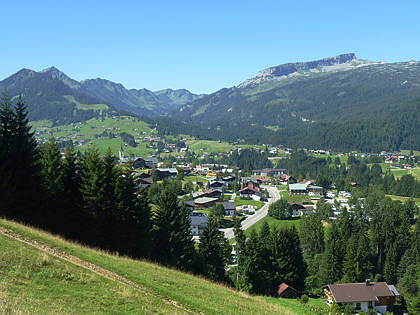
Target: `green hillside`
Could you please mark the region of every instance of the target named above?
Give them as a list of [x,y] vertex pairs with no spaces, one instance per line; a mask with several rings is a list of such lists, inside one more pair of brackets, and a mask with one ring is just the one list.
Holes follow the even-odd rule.
[[191,275],[159,266],[148,262],[130,259],[95,250],[66,241],[56,236],[0,218],[0,246],[3,250],[0,254],[0,312],[12,311],[16,313],[22,312],[50,314],[58,313],[174,313],[237,314],[311,314],[311,303],[305,306],[285,301],[284,306],[281,300],[266,299],[258,296],[251,296]]

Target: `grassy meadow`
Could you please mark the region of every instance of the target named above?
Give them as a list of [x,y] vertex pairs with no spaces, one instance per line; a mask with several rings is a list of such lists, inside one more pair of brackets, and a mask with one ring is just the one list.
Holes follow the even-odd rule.
[[155,313],[159,314],[176,313],[182,313],[180,310],[156,298],[105,278],[83,268],[42,252],[30,246],[0,235],[0,246],[2,250],[0,254],[0,314],[67,314],[110,313],[144,314]]
[[252,230],[256,230],[258,233],[265,222],[267,222],[268,223],[270,227],[275,226],[279,229],[283,227],[288,227],[295,226],[298,231],[299,229],[300,218],[289,220],[279,220],[270,216],[267,215],[262,219],[248,228],[245,232],[246,235],[249,236]]
[[[38,251],[14,241],[1,237],[0,242],[3,250],[0,256],[0,289],[0,304],[3,309],[18,309],[24,312],[48,314],[49,313],[172,313],[181,310],[172,308],[159,300],[122,286],[53,257],[46,256]],[[109,270],[132,281],[158,296],[175,301],[190,310],[207,314],[312,314],[307,309],[293,307],[288,303],[279,300],[274,303],[263,297],[248,295],[222,285],[214,283],[192,275],[167,268],[145,261],[136,260],[96,250],[73,243],[56,236],[10,221],[0,219],[0,226],[10,229],[27,239],[31,239]]]

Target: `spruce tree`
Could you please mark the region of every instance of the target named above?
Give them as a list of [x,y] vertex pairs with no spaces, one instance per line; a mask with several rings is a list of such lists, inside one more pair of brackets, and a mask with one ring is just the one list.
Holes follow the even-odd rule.
[[339,230],[336,224],[332,222],[332,224],[328,231],[325,251],[323,255],[323,259],[320,272],[322,284],[331,284],[336,282],[340,280],[343,276],[342,271],[342,266],[344,254],[343,245]]
[[134,170],[131,168],[122,173],[117,177],[115,189],[116,209],[117,218],[115,223],[117,233],[115,241],[120,251],[131,256],[138,257],[149,257],[151,248],[151,230],[152,226],[151,217],[151,211],[147,197],[144,192],[138,193],[134,180],[133,174]]
[[168,189],[161,192],[157,199],[157,204],[153,219],[153,231],[154,237],[152,254],[154,259],[162,264],[176,267],[182,270],[190,270],[193,265],[195,253],[190,226],[189,212],[185,207],[180,205],[177,196],[172,189]]
[[224,236],[223,232],[218,230],[218,220],[214,217],[210,217],[200,239],[199,248],[199,253],[203,259],[204,265],[204,275],[211,280],[218,282],[227,282],[228,278],[225,272],[225,268],[231,260],[231,255],[232,249],[228,241]]
[[43,221],[41,224],[45,227],[56,232],[61,232],[62,228],[64,228],[67,222],[62,220],[68,218],[63,218],[63,214],[62,212],[64,205],[63,203],[64,197],[63,166],[61,160],[61,155],[58,147],[54,139],[50,138],[48,142],[43,145],[41,149],[42,183],[45,198],[43,201],[43,208],[41,217]]
[[18,98],[17,104],[13,107],[8,97],[4,94],[0,109],[0,175],[1,179],[0,184],[0,196],[2,212],[9,217],[33,223],[40,217],[38,210],[40,198],[39,184],[40,180],[40,175],[39,158],[37,144],[28,121],[27,116],[26,107],[21,97]]
[[315,214],[311,214],[303,218],[300,223],[300,236],[302,248],[304,253],[305,257],[312,258],[314,257],[314,255],[322,253],[324,250],[324,228],[322,224],[321,218]]

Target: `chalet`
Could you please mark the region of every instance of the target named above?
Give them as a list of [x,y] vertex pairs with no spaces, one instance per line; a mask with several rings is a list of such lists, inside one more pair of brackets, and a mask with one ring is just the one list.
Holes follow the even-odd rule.
[[378,312],[383,314],[388,311],[392,311],[393,306],[399,293],[393,285],[389,285],[385,282],[371,282],[369,279],[362,283],[331,284],[324,287],[324,294],[326,295],[328,304],[331,306],[334,302],[340,305],[352,304],[358,312],[366,312],[370,309],[374,309]]
[[205,197],[201,197],[194,200],[195,204],[194,208],[196,209],[209,208],[214,206],[219,200],[218,198]]
[[305,181],[304,183],[290,184],[289,185],[289,194],[291,195],[304,194],[308,194],[311,196],[321,195],[323,192],[323,187],[313,185],[312,181]]
[[299,183],[295,184],[289,184],[289,194],[291,195],[304,194],[308,194],[308,186],[312,183],[309,181],[303,184]]
[[222,191],[217,189],[210,189],[205,191],[205,197],[216,198],[220,200],[222,199]]
[[267,169],[259,170],[254,170],[252,171],[252,175],[257,176],[266,176],[270,177],[279,176],[285,173],[286,170],[284,169],[277,169],[265,168]]
[[301,211],[305,209],[306,208],[302,205],[297,203],[292,202],[288,202],[288,204],[292,210],[292,216],[297,216],[301,215]]
[[241,198],[247,198],[256,200],[260,200],[261,196],[261,195],[260,191],[253,188],[247,187],[244,188],[238,191],[240,195]]
[[260,185],[257,180],[251,177],[245,177],[243,178],[242,179],[242,188],[247,187],[252,189],[257,190],[259,191],[259,187]]
[[279,183],[282,185],[287,185],[292,181],[294,180],[293,177],[286,174],[281,174],[283,175],[279,176]]
[[321,195],[323,194],[323,187],[312,185],[310,185],[307,187],[308,193],[310,196]]
[[234,216],[235,214],[236,209],[235,204],[234,202],[223,202],[221,203],[223,207],[224,208],[225,216]]
[[203,213],[196,212],[192,212],[190,216],[189,216],[191,223],[191,231],[194,236],[197,236],[201,235],[207,224],[208,218],[207,214]]
[[153,184],[153,180],[151,176],[147,177],[140,177],[136,178],[135,182],[136,182],[138,190],[139,189],[146,189]]
[[226,183],[224,184],[228,184],[236,180],[237,179],[233,176],[230,175],[226,176],[225,176],[220,179],[224,182]]
[[171,178],[176,178],[178,174],[178,170],[175,168],[157,168],[157,172],[158,178],[162,180],[162,179]]
[[258,176],[255,177],[255,178],[259,184],[271,184],[272,182],[272,180],[270,179]]
[[297,290],[290,286],[285,283],[283,283],[281,284],[275,288],[274,292],[274,296],[276,297],[287,298],[296,298],[299,296],[299,292]]
[[207,185],[209,189],[221,189],[225,186],[225,182],[220,180],[216,181],[216,180],[212,181],[209,181],[208,185]]
[[158,159],[151,157],[149,158],[144,158],[145,166],[146,168],[153,169],[157,168],[158,163]]

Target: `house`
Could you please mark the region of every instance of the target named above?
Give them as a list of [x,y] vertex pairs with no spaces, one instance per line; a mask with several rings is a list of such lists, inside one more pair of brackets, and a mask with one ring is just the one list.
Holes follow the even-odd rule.
[[219,189],[210,189],[205,191],[205,197],[216,198],[220,200],[222,199],[222,191]]
[[286,174],[283,174],[279,176],[279,183],[282,185],[287,185],[292,181],[294,180],[293,177]]
[[307,187],[308,193],[310,196],[321,195],[323,194],[323,187],[320,186],[310,185]]
[[194,236],[197,236],[201,235],[207,224],[208,218],[207,214],[203,213],[196,212],[192,212],[190,216],[189,216],[191,223],[191,231]]
[[235,214],[236,208],[234,202],[223,202],[221,203],[224,209],[225,215],[226,216],[234,216]]
[[380,313],[384,313],[388,311],[392,311],[393,306],[399,293],[393,285],[389,285],[385,282],[371,282],[368,278],[366,281],[361,283],[330,284],[324,287],[324,294],[326,295],[328,304],[331,306],[334,302],[340,305],[352,304],[356,310],[366,312],[370,309],[374,309]]
[[218,198],[205,197],[201,197],[194,200],[195,204],[194,208],[196,209],[209,208],[214,206],[219,200]]
[[301,210],[303,210],[306,208],[302,205],[297,203],[292,202],[288,202],[288,204],[292,210],[292,216],[297,216],[301,215]]
[[157,168],[158,160],[159,159],[153,158],[144,158],[145,166],[146,168],[153,169]]
[[274,296],[276,297],[287,298],[296,298],[299,296],[299,292],[297,290],[290,286],[285,283],[283,283],[281,284],[275,288]]
[[145,189],[152,185],[153,184],[153,180],[151,176],[147,177],[140,177],[136,178],[135,182],[136,182],[138,190],[139,189]]
[[162,179],[171,178],[176,178],[178,174],[178,170],[175,168],[156,168],[157,172],[158,178],[162,180]]
[[257,176],[266,176],[270,177],[279,176],[285,173],[286,170],[284,169],[279,169],[265,168],[267,169],[259,170],[254,170],[252,171],[252,175]]
[[291,195],[304,194],[308,194],[308,186],[309,186],[311,182],[309,181],[303,184],[299,183],[295,184],[289,184],[289,194]]
[[212,181],[209,181],[208,185],[207,185],[209,189],[221,189],[225,186],[225,182],[220,180],[216,181],[216,180]]
[[257,180],[251,177],[245,177],[243,178],[242,179],[242,188],[247,187],[256,190],[260,191],[259,190],[260,185]]
[[238,191],[239,193],[241,198],[253,199],[254,200],[259,200],[261,199],[261,195],[260,191],[253,188],[247,187],[244,188]]
[[215,198],[219,200],[221,200],[222,192],[218,190],[208,189],[210,190],[203,191],[205,192],[201,191],[194,192],[192,193],[192,197],[194,200],[200,198],[206,197]]

